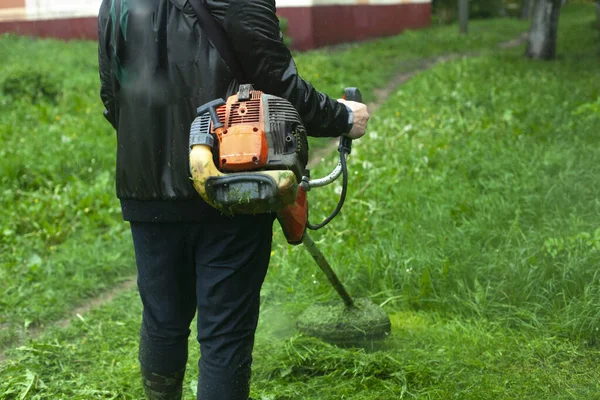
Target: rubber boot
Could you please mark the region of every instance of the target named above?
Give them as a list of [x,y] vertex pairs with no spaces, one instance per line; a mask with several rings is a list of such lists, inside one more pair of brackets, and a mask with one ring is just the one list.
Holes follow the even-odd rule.
[[142,368],[142,382],[147,400],[182,400],[182,393],[183,381],[185,374],[185,369],[175,373],[164,375],[159,374],[148,371]]

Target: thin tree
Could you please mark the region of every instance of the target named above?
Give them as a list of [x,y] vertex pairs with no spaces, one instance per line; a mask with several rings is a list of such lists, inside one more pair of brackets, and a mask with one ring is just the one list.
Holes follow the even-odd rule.
[[534,0],[523,0],[521,6],[521,18],[527,20],[531,19],[532,9],[533,11]]
[[597,19],[596,24],[597,29],[600,30],[600,2],[597,2],[596,5],[596,15]]
[[558,26],[559,19],[562,0],[536,0],[533,12],[531,25],[529,33],[528,44],[526,53],[529,58],[536,59],[550,60],[555,58]]
[[468,33],[468,29],[469,9],[468,0],[458,0],[458,12],[460,32],[462,34],[466,34]]

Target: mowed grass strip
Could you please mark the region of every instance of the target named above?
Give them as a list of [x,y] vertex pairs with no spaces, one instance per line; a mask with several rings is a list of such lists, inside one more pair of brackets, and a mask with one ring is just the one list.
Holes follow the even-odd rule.
[[[252,396],[262,400],[293,400],[297,399],[326,400],[446,399],[450,398],[473,399],[595,399],[600,388],[600,373],[596,367],[600,353],[596,347],[582,347],[576,343],[547,333],[510,329],[502,324],[479,319],[446,318],[438,314],[425,311],[405,311],[392,313],[393,335],[373,351],[340,348],[293,333],[294,316],[272,305],[266,305],[263,309],[255,351]],[[51,329],[42,340],[36,340],[14,351],[13,356],[0,370],[0,394],[6,399],[139,399],[143,398],[137,358],[137,345],[141,308],[136,293],[130,292],[122,295],[109,305],[93,311],[63,330]],[[189,399],[195,397],[198,346],[193,337],[190,341],[190,356],[183,397]]]
[[[356,143],[350,163],[352,175],[349,201],[339,219],[315,238],[354,296],[368,296],[384,304],[393,321],[393,335],[376,351],[337,348],[294,334],[294,322],[298,312],[316,300],[331,300],[336,296],[302,248],[287,247],[277,229],[272,265],[263,292],[263,310],[255,353],[253,397],[263,400],[332,399],[596,399],[599,394],[597,292],[599,190],[595,182],[599,172],[600,89],[597,85],[597,45],[592,27],[593,7],[567,7],[560,21],[560,60],[548,64],[524,59],[520,48],[501,54],[450,62],[418,75],[391,98],[375,117],[367,137]],[[141,308],[133,291],[77,320],[68,329],[54,329],[12,352],[10,360],[0,368],[0,391],[7,398],[131,398],[141,398],[136,353]],[[336,204],[332,188],[310,192],[314,220]],[[189,373],[185,386],[187,399],[193,395],[197,347],[191,337]],[[316,177],[326,171],[324,164],[314,171]]]
[[[0,37],[0,137],[3,144],[0,157],[0,349],[28,331],[60,318],[77,304],[99,294],[135,273],[131,242],[127,225],[121,221],[119,205],[114,193],[115,134],[102,117],[95,42],[63,42],[5,35]],[[335,96],[342,94],[345,86],[361,86],[366,98],[373,98],[373,90],[382,85],[401,66],[413,69],[416,60],[445,53],[486,49],[517,36],[525,27],[523,22],[507,19],[473,23],[473,36],[459,38],[454,25],[407,32],[400,36],[349,46],[333,51],[321,50],[298,54],[297,61],[302,74],[319,88]]]

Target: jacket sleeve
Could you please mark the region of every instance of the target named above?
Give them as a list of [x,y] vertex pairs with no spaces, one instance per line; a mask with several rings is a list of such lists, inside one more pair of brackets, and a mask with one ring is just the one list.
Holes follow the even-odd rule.
[[301,78],[289,50],[282,41],[276,9],[275,0],[207,0],[206,4],[213,15],[223,26],[243,69],[246,76],[256,89],[284,98],[291,102],[300,114],[310,136],[334,137],[347,133],[350,129],[348,122],[348,111],[345,105],[316,90],[312,85]]
[[105,107],[104,116],[116,130],[116,114],[114,96],[114,90],[110,60],[108,55],[109,41],[111,29],[111,23],[109,13],[109,1],[104,0],[99,10],[98,25],[98,55],[100,82],[101,83],[100,96]]

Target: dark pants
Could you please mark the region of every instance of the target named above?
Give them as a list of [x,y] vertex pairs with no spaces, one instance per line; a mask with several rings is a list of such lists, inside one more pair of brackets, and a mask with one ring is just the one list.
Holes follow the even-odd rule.
[[138,269],[138,287],[144,307],[139,357],[142,369],[158,375],[176,374],[185,368],[188,355],[189,326],[198,308],[197,326],[201,355],[199,365],[198,400],[247,400],[248,396],[254,338],[259,312],[260,290],[265,277],[270,257],[273,219],[271,215],[264,214],[254,216],[218,217],[199,223],[169,223],[131,222]]

